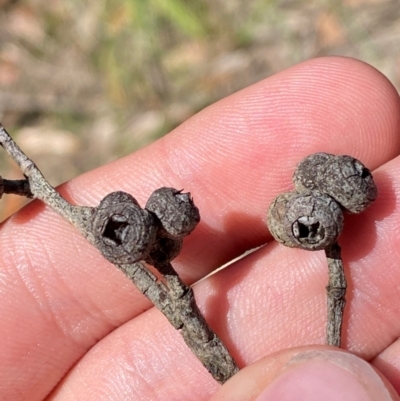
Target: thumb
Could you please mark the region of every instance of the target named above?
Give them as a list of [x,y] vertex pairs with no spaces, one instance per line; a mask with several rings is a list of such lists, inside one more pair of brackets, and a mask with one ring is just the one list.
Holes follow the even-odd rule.
[[353,401],[400,401],[399,397],[389,383],[367,362],[345,351],[325,346],[310,346],[285,350],[264,358],[245,368],[226,383],[214,396],[211,401],[220,401],[224,400],[239,401],[334,401],[340,400]]

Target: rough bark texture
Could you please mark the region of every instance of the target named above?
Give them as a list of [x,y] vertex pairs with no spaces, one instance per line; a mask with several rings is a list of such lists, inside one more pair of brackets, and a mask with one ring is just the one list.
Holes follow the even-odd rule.
[[340,347],[341,343],[341,333],[344,309],[346,302],[345,297],[347,285],[343,264],[341,257],[341,247],[336,243],[324,249],[325,251],[328,263],[329,277],[329,282],[327,288],[327,320],[326,341],[328,345]]

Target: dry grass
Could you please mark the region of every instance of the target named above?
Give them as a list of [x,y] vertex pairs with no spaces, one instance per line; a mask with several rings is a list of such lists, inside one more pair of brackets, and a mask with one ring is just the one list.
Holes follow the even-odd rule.
[[[3,123],[55,184],[126,154],[158,138],[207,105],[269,75],[309,58],[333,54],[355,57],[375,66],[400,89],[400,8],[397,0],[345,0],[341,2],[330,0],[309,1],[305,0],[190,0],[88,0],[83,2],[74,0],[0,0],[0,118]],[[2,164],[10,175],[17,174],[11,165]]]

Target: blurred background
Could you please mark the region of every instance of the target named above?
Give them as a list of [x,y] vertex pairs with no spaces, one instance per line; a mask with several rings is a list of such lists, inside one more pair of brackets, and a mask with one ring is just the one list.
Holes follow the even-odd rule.
[[[304,60],[324,55],[342,55],[358,58],[374,66],[387,76],[399,90],[400,86],[400,4],[397,0],[99,0],[0,0],[0,120],[27,154],[33,158],[54,186],[86,171],[128,154],[160,137],[206,106],[240,89]],[[21,206],[23,198],[7,196],[0,203],[0,219],[4,218]],[[0,155],[1,175],[7,178],[21,177],[19,171],[8,157]]]

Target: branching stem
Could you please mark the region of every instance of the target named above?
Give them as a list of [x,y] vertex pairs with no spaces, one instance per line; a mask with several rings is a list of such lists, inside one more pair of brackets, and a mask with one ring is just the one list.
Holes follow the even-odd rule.
[[[153,265],[164,274],[165,283],[159,281],[155,275],[140,262],[126,263],[117,263],[118,256],[110,254],[107,258],[119,268],[137,287],[167,318],[174,327],[180,331],[186,343],[207,369],[218,382],[223,383],[238,371],[238,367],[226,348],[218,337],[208,326],[196,304],[192,288],[183,283],[169,262],[161,265],[156,263]],[[0,124],[0,143],[16,162],[27,179],[13,182],[2,180],[4,192],[16,193],[41,200],[66,220],[75,226],[87,240],[97,247],[103,253],[99,241],[95,241],[92,223],[93,214],[97,212],[97,208],[82,206],[74,206],[66,200],[50,185],[32,160],[27,157]],[[128,236],[126,229],[129,221],[114,213],[110,217],[114,223],[115,233],[105,241],[114,241],[115,248],[122,248],[117,244]],[[181,197],[180,202],[188,197],[176,190],[173,194]],[[108,247],[112,252],[114,248]],[[125,195],[121,194],[123,200]]]

